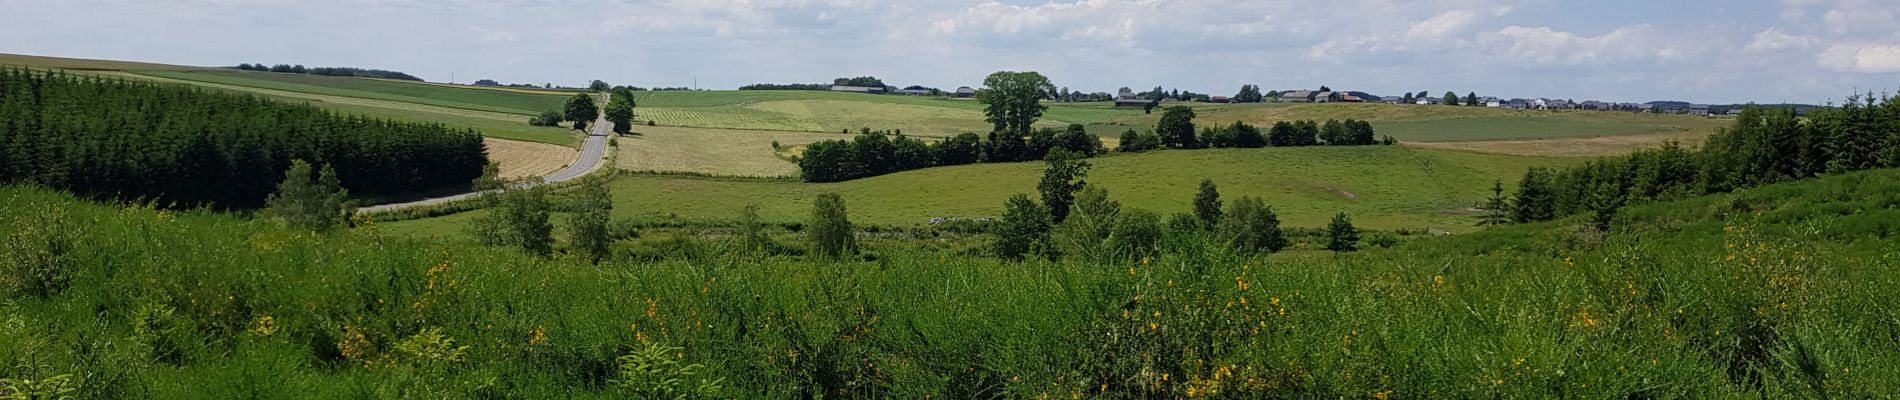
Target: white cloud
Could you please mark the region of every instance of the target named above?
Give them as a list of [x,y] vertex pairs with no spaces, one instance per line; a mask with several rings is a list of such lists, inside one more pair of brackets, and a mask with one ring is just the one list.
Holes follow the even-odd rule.
[[1679,61],[1707,50],[1708,42],[1683,40],[1645,24],[1621,27],[1602,35],[1590,36],[1543,27],[1532,28],[1519,26],[1512,26],[1479,35],[1477,43],[1487,55],[1510,61],[1545,65],[1641,62],[1668,62]]
[[1822,52],[1818,58],[1818,65],[1840,71],[1879,74],[1900,73],[1900,44],[1837,44]]
[[1473,12],[1466,10],[1452,10],[1440,14],[1431,18],[1411,24],[1408,30],[1410,37],[1443,37],[1459,31],[1468,26],[1475,21],[1476,16]]
[[1777,27],[1771,27],[1753,36],[1753,41],[1742,50],[1749,52],[1769,52],[1793,49],[1806,49],[1815,45],[1819,40],[1815,37],[1803,35],[1791,35]]

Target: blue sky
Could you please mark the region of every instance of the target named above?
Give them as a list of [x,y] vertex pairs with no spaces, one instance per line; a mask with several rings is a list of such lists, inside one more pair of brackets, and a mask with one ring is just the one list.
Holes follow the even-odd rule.
[[1311,1],[1177,0],[992,1],[988,0],[326,0],[0,0],[0,52],[206,65],[254,62],[397,69],[437,81],[481,79],[575,85],[597,78],[620,84],[728,89],[748,83],[826,82],[840,76],[874,75],[893,85],[975,86],[991,71],[1033,69],[1074,90],[1112,92],[1123,85],[1140,89],[1162,86],[1225,95],[1250,82],[1271,89],[1331,87],[1380,93],[1474,91],[1482,95],[1638,101],[1670,99],[1703,102],[1825,102],[1853,91],[1900,89],[1900,0],[1611,1],[1607,0],[1355,0]]

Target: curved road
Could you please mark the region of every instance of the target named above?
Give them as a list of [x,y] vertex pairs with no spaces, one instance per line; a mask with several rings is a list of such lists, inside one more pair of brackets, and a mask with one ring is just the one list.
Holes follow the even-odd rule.
[[[601,166],[608,144],[611,124],[603,117],[593,123],[593,128],[585,139],[577,159],[566,168],[544,177],[541,184],[545,184],[566,181],[585,175]],[[473,192],[401,203],[383,204],[359,209],[357,213],[374,213],[418,206],[441,204],[470,198],[496,190]]]

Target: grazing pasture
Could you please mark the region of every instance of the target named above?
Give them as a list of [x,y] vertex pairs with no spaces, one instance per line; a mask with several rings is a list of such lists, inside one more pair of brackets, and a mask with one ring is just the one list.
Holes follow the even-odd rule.
[[139,71],[143,74],[173,79],[326,95],[404,102],[444,107],[530,116],[546,111],[558,111],[569,96],[532,94],[491,90],[451,87],[404,81],[231,70],[203,70],[199,71]]

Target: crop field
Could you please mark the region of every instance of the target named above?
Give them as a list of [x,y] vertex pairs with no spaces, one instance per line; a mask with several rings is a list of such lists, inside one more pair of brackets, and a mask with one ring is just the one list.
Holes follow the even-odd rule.
[[631,171],[680,172],[725,176],[779,177],[798,175],[798,168],[771,146],[775,142],[787,149],[823,140],[847,138],[851,136],[832,133],[777,131],[757,131],[661,126],[637,126],[634,131],[637,135],[618,138],[618,168]]
[[[639,93],[639,120],[652,120],[662,125],[714,128],[825,132],[869,128],[877,130],[897,129],[913,135],[947,136],[965,132],[984,133],[992,126],[984,120],[981,105],[969,99],[957,99],[859,94],[819,91],[656,91]],[[1141,110],[1115,109],[1109,103],[1052,103],[1038,127],[1060,127],[1071,123],[1094,124],[1113,117],[1139,114]]]
[[75,70],[92,70],[107,71],[130,70],[195,70],[204,68],[196,67],[136,62],[35,56],[0,53],[0,65],[39,68],[51,68]]
[[203,71],[147,71],[139,73],[167,78],[297,92],[413,103],[445,107],[523,115],[530,116],[545,111],[559,111],[568,96],[528,94],[490,90],[457,88],[434,85],[387,80],[230,70],[207,70]]
[[474,129],[489,137],[552,144],[577,148],[581,141],[578,133],[568,129],[530,126],[525,123],[526,117],[512,114],[452,108],[394,101],[287,91],[205,82],[181,80],[121,71],[96,71],[89,74],[108,77],[191,85],[213,90],[236,93],[246,93],[288,102],[300,102],[346,114],[411,122],[435,122],[459,128]]
[[555,172],[573,163],[579,151],[568,147],[548,144],[489,138],[483,138],[489,161],[499,163],[499,174],[501,178],[517,178],[541,176]]
[[1412,148],[1458,150],[1485,153],[1546,157],[1588,157],[1623,154],[1639,149],[1656,147],[1672,141],[1687,147],[1698,147],[1707,138],[1708,132],[1694,131],[1675,131],[1659,133],[1588,137],[1440,142],[1409,142],[1404,145]]
[[[1456,232],[1471,231],[1470,208],[1488,196],[1493,179],[1514,183],[1528,167],[1566,165],[1582,161],[1577,159],[1524,157],[1441,150],[1413,150],[1393,145],[1343,148],[1326,147],[1168,151],[1094,158],[1087,182],[1106,188],[1126,206],[1167,213],[1188,211],[1191,198],[1201,178],[1213,178],[1219,186],[1224,199],[1259,195],[1291,226],[1321,227],[1337,212],[1349,212],[1360,225],[1379,229],[1436,228]],[[940,167],[835,183],[807,183],[790,180],[710,178],[635,174],[618,178],[614,184],[616,217],[703,220],[731,220],[748,204],[758,204],[762,218],[777,222],[801,221],[807,216],[812,199],[820,193],[839,192],[849,204],[853,221],[866,224],[908,226],[923,225],[934,217],[983,217],[1000,215],[1005,198],[1017,193],[1033,195],[1044,165],[1035,162]],[[464,223],[482,210],[445,217],[384,224],[396,232],[458,234]],[[622,140],[623,153],[630,142]]]

